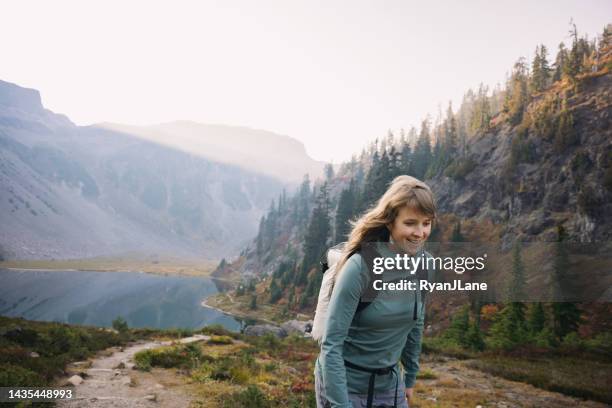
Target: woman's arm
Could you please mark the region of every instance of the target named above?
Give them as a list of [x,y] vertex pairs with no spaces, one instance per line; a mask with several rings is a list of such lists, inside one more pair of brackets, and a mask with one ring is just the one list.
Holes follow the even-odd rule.
[[423,327],[424,329],[424,309],[418,319],[415,325],[409,333],[401,356],[401,361],[405,371],[405,388],[413,388],[419,368],[419,359],[421,350]]
[[318,363],[321,365],[326,397],[333,407],[351,407],[348,397],[346,374],[343,355],[343,346],[351,323],[355,314],[357,306],[366,283],[362,269],[361,255],[356,254],[351,257],[340,272],[333,290],[328,309],[328,317],[325,334],[322,340],[321,352]]

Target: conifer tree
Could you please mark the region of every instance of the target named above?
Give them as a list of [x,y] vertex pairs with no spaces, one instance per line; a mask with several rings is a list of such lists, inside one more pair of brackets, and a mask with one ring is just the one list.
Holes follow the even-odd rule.
[[469,327],[469,306],[464,306],[452,317],[450,325],[444,336],[462,346],[467,346],[466,337]]
[[569,52],[567,62],[564,68],[565,68],[564,73],[570,80],[575,81],[576,77],[580,72],[582,63],[582,54],[576,26],[571,19],[570,24],[570,29],[569,33],[572,39],[572,46]]
[[556,58],[554,65],[554,70],[552,80],[554,82],[561,80],[563,76],[563,73],[567,70],[566,66],[568,58],[568,53],[563,42],[560,42]]
[[445,153],[449,160],[454,160],[456,157],[458,145],[458,135],[457,122],[453,113],[452,108],[452,104],[449,100],[449,104],[447,110],[445,124]]
[[553,330],[556,337],[560,340],[568,334],[577,330],[581,320],[581,311],[575,303],[565,301],[567,297],[566,279],[569,262],[565,241],[567,237],[565,230],[562,226],[558,226],[558,236],[555,248],[555,257],[553,266],[555,278],[554,286],[555,290],[554,297],[555,302],[552,304]]
[[407,142],[402,144],[400,157],[400,161],[398,166],[401,174],[413,175],[413,172],[411,168],[412,164],[412,150],[409,143]]
[[470,131],[474,134],[488,131],[491,114],[488,93],[488,88],[481,83],[479,87],[470,119]]
[[524,321],[524,313],[525,305],[521,302],[525,300],[525,290],[526,282],[524,268],[521,253],[521,244],[517,241],[513,247],[512,270],[512,274],[508,293],[510,302],[517,304],[515,309],[517,313],[517,317],[520,321]]
[[473,323],[470,324],[465,337],[465,345],[469,348],[476,351],[481,351],[485,349],[485,344],[480,326],[480,322],[479,319],[475,319]]
[[327,183],[328,181],[329,183],[334,176],[334,172],[333,165],[330,163],[329,163],[325,165],[325,166],[324,172]]
[[417,142],[414,150],[412,164],[413,176],[419,179],[423,179],[428,168],[431,162],[432,155],[431,150],[430,132],[429,125],[429,118],[427,118],[421,122],[421,128]]
[[504,104],[504,111],[507,112],[509,122],[513,125],[519,124],[522,120],[524,111],[528,102],[528,82],[527,69],[524,58],[520,58],[514,65],[511,77],[507,87],[506,96]]
[[461,222],[459,221],[454,225],[451,237],[451,242],[463,242],[466,240],[465,239],[461,232]]
[[302,228],[306,225],[308,221],[308,217],[310,210],[310,196],[311,192],[310,187],[310,180],[308,174],[306,174],[300,187],[297,199],[298,201],[298,210],[297,217],[298,223]]
[[349,232],[351,227],[349,221],[354,216],[355,192],[355,184],[353,179],[352,179],[348,188],[341,192],[336,213],[335,226],[335,237],[334,242],[337,243],[345,241]]
[[282,297],[282,292],[276,283],[276,279],[272,279],[270,286],[270,303],[274,304],[275,303]]
[[529,310],[528,321],[528,326],[529,330],[532,335],[536,335],[541,332],[544,328],[546,323],[546,317],[545,312],[543,306],[541,302],[533,303]]
[[317,262],[327,247],[327,242],[329,237],[330,231],[329,204],[329,196],[327,183],[323,183],[320,188],[316,201],[315,207],[311,216],[304,242],[304,255],[302,268],[307,271],[317,264]]
[[539,45],[536,49],[534,58],[532,62],[532,70],[530,83],[530,87],[532,92],[540,92],[544,90],[548,85],[548,81],[550,73],[550,70],[547,59],[547,48],[543,45]]

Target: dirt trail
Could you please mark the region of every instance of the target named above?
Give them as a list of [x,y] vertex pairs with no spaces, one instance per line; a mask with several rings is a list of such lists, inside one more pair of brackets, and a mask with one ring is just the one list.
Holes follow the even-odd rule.
[[[81,372],[86,374],[83,383],[74,387],[76,398],[57,402],[57,407],[117,407],[121,408],[144,407],[158,407],[183,408],[189,406],[191,399],[189,393],[182,389],[184,385],[180,375],[175,374],[175,370],[153,369],[149,372],[143,372],[133,369],[134,365],[133,358],[137,352],[166,345],[171,345],[171,341],[139,342],[124,348],[111,348],[91,362],[80,362],[69,365],[68,370],[71,374]],[[209,336],[195,335],[196,336],[181,339],[180,343],[190,343],[209,339]],[[69,377],[61,380],[59,384],[65,383]]]

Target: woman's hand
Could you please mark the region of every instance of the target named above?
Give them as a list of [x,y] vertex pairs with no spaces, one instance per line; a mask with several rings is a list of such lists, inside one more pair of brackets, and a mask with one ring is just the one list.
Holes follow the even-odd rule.
[[413,388],[405,388],[405,394],[407,402],[410,404],[413,392]]

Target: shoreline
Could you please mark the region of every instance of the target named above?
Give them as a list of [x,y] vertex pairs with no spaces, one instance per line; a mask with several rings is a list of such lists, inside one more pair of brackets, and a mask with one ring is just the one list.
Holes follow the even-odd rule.
[[105,266],[88,265],[80,266],[76,266],[68,264],[65,267],[52,265],[34,265],[25,263],[23,266],[18,263],[8,262],[0,262],[0,269],[23,272],[59,272],[63,271],[70,272],[96,272],[111,273],[115,272],[134,273],[144,273],[162,276],[204,277],[215,279],[212,275],[214,267],[202,267],[186,265],[177,265],[169,267],[169,269],[147,268],[142,265],[135,265],[131,268],[129,265]]

